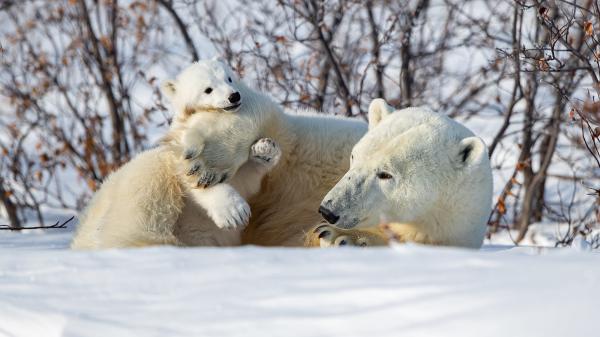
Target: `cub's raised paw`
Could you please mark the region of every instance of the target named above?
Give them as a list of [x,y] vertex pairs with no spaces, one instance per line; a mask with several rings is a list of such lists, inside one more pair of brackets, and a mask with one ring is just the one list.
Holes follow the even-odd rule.
[[323,225],[318,226],[314,229],[313,233],[318,236],[319,240],[320,247],[324,248],[328,247],[351,246],[356,246],[365,247],[369,245],[368,239],[361,237],[352,234],[353,230],[342,230],[324,223]]
[[205,188],[224,182],[231,175],[226,171],[220,171],[208,168],[202,159],[186,152],[185,158],[187,165],[185,173],[192,186],[196,187]]
[[261,138],[254,143],[251,147],[250,153],[250,157],[255,160],[260,161],[267,165],[276,165],[279,160],[281,156],[281,150],[276,142],[269,138]]

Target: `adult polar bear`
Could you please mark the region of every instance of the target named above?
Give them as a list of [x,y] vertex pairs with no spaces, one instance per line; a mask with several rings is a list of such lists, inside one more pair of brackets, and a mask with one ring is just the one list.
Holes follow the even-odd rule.
[[[324,198],[319,210],[327,221],[335,226],[321,225],[308,238],[308,245],[332,246],[341,245],[373,245],[384,244],[390,234],[400,241],[479,248],[482,244],[492,200],[492,173],[485,144],[467,128],[447,117],[422,108],[408,108],[397,112],[380,99],[372,101],[369,110],[369,131],[355,146],[351,153],[351,168],[329,193]],[[374,227],[380,223],[391,223],[386,234]],[[372,227],[366,231],[347,230],[364,227]]]

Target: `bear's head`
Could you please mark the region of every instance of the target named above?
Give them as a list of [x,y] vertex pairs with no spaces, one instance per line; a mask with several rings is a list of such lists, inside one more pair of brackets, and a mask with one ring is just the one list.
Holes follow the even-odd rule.
[[237,111],[243,102],[243,98],[240,93],[239,86],[239,81],[232,70],[222,61],[218,57],[213,59],[201,60],[195,62],[179,74],[176,79],[164,81],[161,87],[163,94],[169,99],[177,114],[189,115],[197,111]]
[[457,122],[423,108],[412,108],[396,111],[381,99],[375,99],[369,107],[369,131],[354,147],[351,154],[350,169],[325,197],[321,204],[319,211],[328,222],[340,228],[367,227],[389,222],[407,224],[417,228],[442,243],[448,236],[459,235],[465,231],[474,242],[465,243],[466,247],[481,245],[491,205],[492,191],[492,180],[491,169],[485,144],[469,130]]

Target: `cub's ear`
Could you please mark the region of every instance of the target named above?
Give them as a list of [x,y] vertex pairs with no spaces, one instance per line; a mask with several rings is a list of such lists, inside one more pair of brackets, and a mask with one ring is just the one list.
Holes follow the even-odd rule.
[[174,80],[165,80],[161,85],[161,90],[164,95],[170,100],[172,100],[175,94],[176,90],[176,85]]
[[387,116],[395,111],[395,109],[386,103],[385,99],[377,98],[372,101],[369,106],[368,113],[368,117],[369,129],[373,128],[377,125]]
[[478,137],[473,136],[461,140],[458,146],[457,157],[457,161],[460,167],[475,166],[479,165],[483,161],[487,159],[488,157],[487,147],[483,141]]

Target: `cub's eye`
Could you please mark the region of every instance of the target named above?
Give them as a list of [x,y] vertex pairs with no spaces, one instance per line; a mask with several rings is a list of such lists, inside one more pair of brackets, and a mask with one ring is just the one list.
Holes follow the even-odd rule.
[[384,180],[391,179],[393,178],[392,175],[386,172],[378,172],[377,175],[378,178]]
[[213,89],[209,87],[207,88],[206,88],[204,92],[207,94],[210,94],[213,90]]
[[229,84],[230,83],[232,83],[232,81],[231,77],[228,77]]

